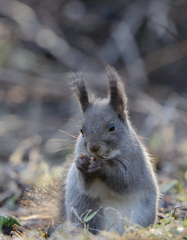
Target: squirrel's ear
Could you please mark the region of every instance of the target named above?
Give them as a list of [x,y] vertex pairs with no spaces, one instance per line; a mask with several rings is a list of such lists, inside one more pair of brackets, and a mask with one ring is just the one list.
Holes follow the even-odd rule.
[[107,73],[109,82],[108,83],[108,87],[109,103],[113,108],[119,116],[120,120],[124,121],[125,111],[127,100],[124,89],[124,87],[119,77],[119,76],[113,67],[109,66],[106,67],[106,71]]
[[82,73],[69,73],[69,77],[71,81],[70,86],[71,84],[71,88],[72,88],[81,107],[83,112],[84,113],[89,106],[90,105],[89,100],[88,92],[86,87],[84,79]]

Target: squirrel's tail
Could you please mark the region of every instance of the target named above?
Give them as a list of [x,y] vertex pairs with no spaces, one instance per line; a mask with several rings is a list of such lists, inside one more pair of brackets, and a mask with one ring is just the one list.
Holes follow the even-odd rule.
[[35,229],[41,228],[46,229],[50,227],[53,227],[66,221],[65,202],[65,193],[67,174],[72,163],[71,158],[64,163],[61,169],[56,176],[48,176],[39,184],[37,184],[37,187],[33,187],[31,190],[25,191],[23,197],[21,201],[21,206],[24,208],[23,215],[20,219],[25,224],[23,225],[30,228]]
[[[48,180],[47,184],[43,182],[36,187],[34,187],[30,190],[24,192],[23,198],[21,201],[21,206],[24,208],[23,215],[21,218],[22,222],[24,222],[24,225],[31,227],[35,229],[41,227],[45,229],[49,227],[52,227],[56,225],[65,221],[64,200],[63,194],[64,190],[63,189],[64,187],[60,180],[60,178],[57,178],[59,177]],[[60,218],[61,215],[61,220]]]

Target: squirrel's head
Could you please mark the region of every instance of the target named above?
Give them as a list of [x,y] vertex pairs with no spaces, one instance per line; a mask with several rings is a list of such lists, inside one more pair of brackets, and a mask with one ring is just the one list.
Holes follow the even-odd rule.
[[107,70],[108,80],[108,99],[97,99],[90,103],[88,93],[83,76],[79,73],[71,75],[71,78],[73,78],[72,84],[71,84],[82,110],[83,114],[83,120],[82,125],[80,131],[81,133],[77,143],[76,151],[78,155],[83,154],[83,155],[92,156],[103,158],[112,158],[119,154],[120,154],[120,143],[124,138],[124,134],[128,135],[128,126],[127,113],[126,109],[127,99],[124,91],[124,87],[116,71],[112,67],[108,66],[106,70]]

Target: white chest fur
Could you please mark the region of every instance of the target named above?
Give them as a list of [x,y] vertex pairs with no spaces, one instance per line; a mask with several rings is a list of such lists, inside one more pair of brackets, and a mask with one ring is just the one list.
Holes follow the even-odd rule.
[[128,194],[127,196],[118,194],[113,191],[110,190],[101,180],[97,179],[93,182],[93,183],[91,187],[87,190],[87,194],[92,197],[95,198],[100,198],[103,209],[106,226],[106,230],[107,229],[112,232],[116,230],[120,233],[118,234],[123,234],[124,230],[124,224],[126,220],[130,222],[131,223],[138,223],[139,221],[142,217],[142,211],[141,200],[142,194],[139,192]]
[[117,230],[120,235],[122,235],[124,231],[124,224],[128,222],[132,224],[133,223],[137,223],[138,221],[139,215],[141,214],[141,210],[140,201],[136,198],[138,197],[131,196],[125,197],[119,200],[120,199],[106,199],[102,201],[106,225],[106,229],[107,229],[112,232],[116,230]]

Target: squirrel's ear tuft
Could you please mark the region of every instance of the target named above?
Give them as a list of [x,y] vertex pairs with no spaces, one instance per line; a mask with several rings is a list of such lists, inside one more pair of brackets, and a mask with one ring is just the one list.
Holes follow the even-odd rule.
[[71,82],[70,85],[76,96],[77,100],[82,108],[83,114],[89,106],[90,106],[88,93],[82,73],[78,73],[80,72],[76,73],[69,73],[68,75],[70,79]]
[[121,81],[119,76],[113,67],[107,65],[106,70],[108,77],[109,83],[108,81],[108,86],[109,104],[111,105],[118,115],[120,119],[120,120],[124,121],[126,104],[127,103],[127,99],[125,94],[124,87]]

